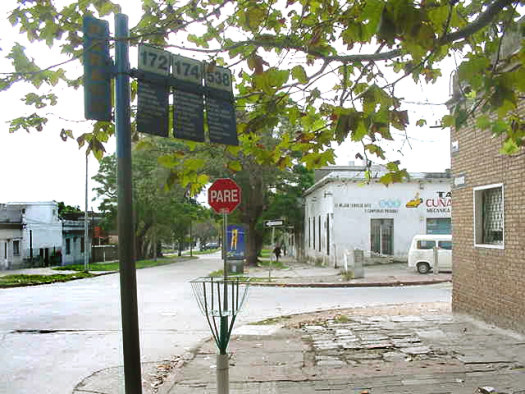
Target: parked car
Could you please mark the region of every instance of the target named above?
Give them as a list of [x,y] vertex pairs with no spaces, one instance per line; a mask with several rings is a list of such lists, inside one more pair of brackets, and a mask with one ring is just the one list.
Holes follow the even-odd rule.
[[200,246],[202,247],[199,249],[203,251],[206,250],[210,250],[219,248],[219,243],[217,242],[210,242]]
[[421,274],[426,274],[433,270],[435,264],[434,259],[434,247],[437,247],[438,257],[438,271],[451,271],[452,267],[452,236],[448,234],[427,234],[425,235],[416,235],[412,240],[408,256],[408,266],[415,269]]

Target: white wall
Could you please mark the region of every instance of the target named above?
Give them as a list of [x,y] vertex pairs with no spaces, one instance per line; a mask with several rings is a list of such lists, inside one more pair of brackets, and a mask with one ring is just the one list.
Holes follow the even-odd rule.
[[[21,264],[23,258],[22,255],[22,231],[19,229],[0,229],[0,270],[4,270],[15,266]],[[20,254],[17,256],[14,255],[13,240],[20,240]]]
[[24,229],[24,236],[22,248],[25,257],[29,257],[30,239],[30,233],[32,230],[32,244],[34,256],[39,255],[39,249],[44,249],[48,248],[50,253],[52,252],[54,247],[57,251],[61,248],[62,242],[62,224],[58,217],[58,208],[56,202],[39,202],[37,203],[27,203],[25,206],[25,213],[23,216],[23,220],[26,225]]
[[[336,264],[334,251],[337,247],[334,242],[334,217],[333,202],[334,196],[332,190],[332,185],[329,184],[315,191],[306,198],[305,203],[305,227],[304,231],[305,249],[305,256],[317,263],[332,265]],[[321,222],[321,232],[319,232],[319,218]]]
[[[394,219],[393,239],[394,257],[402,259],[406,258],[411,239],[416,234],[424,234],[426,230],[426,218],[451,218],[451,204],[449,180],[438,180],[392,184],[387,187],[378,183],[363,184],[358,181],[333,180],[306,196],[305,219],[305,251],[309,260],[322,261],[331,265],[342,265],[343,253],[358,248],[368,253],[371,249],[370,233],[371,219]],[[321,215],[323,223],[325,219],[327,213],[333,213],[330,236],[332,245],[329,257],[324,246],[320,252],[316,241],[316,250],[308,246],[308,220],[315,216]],[[405,205],[416,198],[423,200],[419,205],[410,208]],[[326,232],[323,225],[321,241],[325,242]]]

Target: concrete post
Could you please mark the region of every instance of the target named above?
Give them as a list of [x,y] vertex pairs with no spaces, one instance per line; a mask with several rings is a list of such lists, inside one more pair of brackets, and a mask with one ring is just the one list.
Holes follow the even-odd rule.
[[353,268],[352,266],[353,275],[354,279],[361,278],[365,277],[364,276],[364,254],[363,250],[358,249],[354,249],[353,254]]
[[217,360],[216,358],[217,364],[217,394],[229,394],[229,377],[228,354],[217,354]]

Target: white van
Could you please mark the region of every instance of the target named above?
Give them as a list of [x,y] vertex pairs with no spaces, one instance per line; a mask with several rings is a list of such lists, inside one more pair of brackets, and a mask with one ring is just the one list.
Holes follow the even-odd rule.
[[434,255],[433,248],[438,247],[438,271],[451,271],[452,267],[452,236],[448,234],[428,234],[426,235],[416,235],[412,240],[408,256],[408,266],[417,269],[418,272],[422,274],[427,274],[434,266]]

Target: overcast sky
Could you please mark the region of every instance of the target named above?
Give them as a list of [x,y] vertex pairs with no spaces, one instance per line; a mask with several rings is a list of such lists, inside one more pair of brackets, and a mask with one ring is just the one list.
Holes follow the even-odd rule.
[[[62,141],[59,136],[62,127],[67,126],[73,129],[76,137],[89,129],[89,124],[83,121],[83,91],[67,92],[62,88],[53,89],[54,93],[67,99],[55,107],[49,107],[48,111],[53,113],[44,131],[27,133],[23,130],[10,134],[8,120],[35,112],[19,100],[28,91],[27,86],[20,85],[6,92],[0,92],[0,99],[0,202],[55,200],[84,208],[85,169],[85,148],[80,149],[74,140]],[[449,131],[437,128],[409,126],[406,140],[403,134],[394,130],[399,139],[388,148],[389,159],[402,159],[402,165],[412,172],[443,171],[450,166],[449,143]],[[443,73],[443,77],[437,86],[417,85],[407,80],[400,91],[411,104],[405,106],[414,125],[418,118],[430,118],[429,125],[435,124],[440,117],[446,113],[446,107],[442,104],[449,98],[449,76],[452,69],[450,65]],[[9,51],[14,39],[24,42],[16,36],[14,29],[4,17],[0,22],[0,57],[0,72],[10,71],[10,66],[3,58]],[[30,53],[42,68],[67,59],[50,50],[44,45],[39,45],[39,49]],[[338,165],[345,165],[355,160],[356,146],[350,143],[344,143],[336,149]],[[138,16],[136,3],[122,0],[123,12],[130,16],[130,27],[136,23]],[[4,15],[15,6],[14,0],[1,0],[0,12]],[[97,173],[98,165],[91,155],[89,162],[89,177]],[[82,75],[79,63],[75,69],[67,68],[71,75]],[[114,139],[105,147],[109,153],[114,151],[115,143]],[[131,55],[131,67],[137,67],[136,58]],[[91,191],[94,183],[90,180],[90,200],[95,196]],[[99,203],[90,201],[89,206],[96,209]],[[113,21],[110,19],[110,30],[113,34]],[[41,93],[49,91],[44,88]]]

